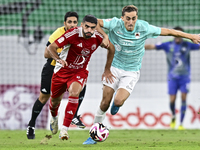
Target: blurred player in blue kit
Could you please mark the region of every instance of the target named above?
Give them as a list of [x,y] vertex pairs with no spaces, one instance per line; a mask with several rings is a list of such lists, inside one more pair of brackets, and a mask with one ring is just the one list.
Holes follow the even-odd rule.
[[[148,50],[164,50],[166,54],[167,61],[168,67],[168,93],[170,96],[170,108],[172,115],[172,119],[170,125],[171,128],[175,128],[176,124],[176,120],[175,103],[177,91],[180,90],[181,92],[181,98],[182,102],[180,110],[180,124],[178,128],[179,130],[183,130],[184,129],[183,125],[183,121],[185,116],[186,108],[187,108],[186,101],[187,93],[189,92],[190,76],[190,51],[195,50],[199,50],[200,46],[199,44],[195,44],[188,41],[183,40],[181,37],[176,37],[171,41],[165,42],[160,44],[152,45],[154,44],[146,45],[145,44],[145,49]],[[177,26],[173,29],[184,32],[183,28]]]
[[[111,69],[112,74],[115,76],[114,83],[107,83],[105,79],[103,79],[103,96],[99,107],[95,115],[94,123],[103,122],[107,111],[110,105],[114,93],[115,93],[114,100],[112,104],[111,110],[111,114],[114,115],[119,111],[119,109],[124,103],[132,92],[138,80],[139,80],[141,64],[145,51],[144,45],[147,38],[155,38],[159,36],[169,36],[182,37],[187,38],[191,40],[195,43],[200,43],[200,36],[195,34],[190,34],[182,32],[172,29],[162,28],[151,25],[147,22],[143,20],[138,20],[138,10],[136,6],[132,5],[129,5],[122,8],[122,15],[120,19],[115,17],[110,19],[98,19],[98,23],[100,27],[96,29],[108,40],[104,40],[103,43],[105,47],[109,44],[109,40],[115,47],[115,53],[112,64]],[[96,142],[89,137],[83,144],[95,144]],[[105,28],[109,30],[109,39],[107,34],[106,34],[101,27]]]

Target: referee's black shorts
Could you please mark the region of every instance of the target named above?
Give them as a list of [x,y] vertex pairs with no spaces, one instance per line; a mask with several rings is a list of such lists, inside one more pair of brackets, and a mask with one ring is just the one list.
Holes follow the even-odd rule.
[[55,66],[52,66],[51,63],[53,59],[48,59],[46,63],[44,64],[41,75],[41,85],[40,89],[41,93],[46,94],[50,94],[51,88],[51,81],[54,69]]
[[[40,89],[41,93],[46,94],[50,94],[51,90],[51,81],[55,66],[52,66],[51,63],[53,59],[48,59],[46,63],[44,64],[41,75],[41,85]],[[83,99],[85,95],[86,89],[86,84],[85,86],[81,92],[79,96],[79,99],[83,100]]]

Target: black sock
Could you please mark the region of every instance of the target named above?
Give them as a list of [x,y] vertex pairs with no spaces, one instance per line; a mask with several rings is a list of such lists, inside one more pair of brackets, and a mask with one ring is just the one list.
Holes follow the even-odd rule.
[[182,100],[182,103],[180,111],[181,115],[180,120],[180,125],[182,125],[185,115],[185,114],[187,107],[185,99],[183,102]]
[[84,98],[86,89],[86,85],[81,92],[79,96],[79,100],[77,109],[74,116],[75,117],[79,116],[77,114],[80,106]]
[[175,116],[175,102],[171,103],[173,102],[170,102],[170,109],[172,113],[173,119]]
[[43,104],[38,100],[40,99],[37,99],[34,104],[32,109],[32,113],[31,120],[29,122],[28,126],[35,127],[35,123],[36,119],[40,113],[42,109],[45,104]]

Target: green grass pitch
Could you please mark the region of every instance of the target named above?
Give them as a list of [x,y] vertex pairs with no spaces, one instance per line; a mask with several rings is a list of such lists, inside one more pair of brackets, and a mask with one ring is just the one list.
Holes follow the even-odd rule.
[[50,135],[50,130],[36,130],[36,139],[32,140],[28,140],[26,136],[26,130],[0,130],[0,150],[89,150],[148,150],[200,150],[200,130],[185,130],[181,131],[175,130],[110,130],[110,134],[106,141],[92,145],[84,145],[82,144],[89,136],[88,130],[69,130],[70,137],[68,141],[63,141],[58,138],[59,133],[53,135],[51,139],[44,140],[46,135]]

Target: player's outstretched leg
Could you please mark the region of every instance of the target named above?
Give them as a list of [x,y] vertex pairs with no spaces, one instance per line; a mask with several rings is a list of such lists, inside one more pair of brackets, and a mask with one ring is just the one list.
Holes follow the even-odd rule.
[[52,134],[56,134],[58,130],[58,116],[54,117],[52,117],[50,123],[50,129],[52,133]]
[[113,103],[111,107],[111,114],[114,115],[119,111],[119,107],[115,106],[114,101],[113,102]]
[[86,84],[83,89],[79,95],[78,106],[75,114],[74,115],[73,119],[72,120],[71,124],[73,124],[80,128],[84,129],[86,127],[82,122],[80,118],[80,115],[77,115],[80,107],[85,95],[86,89]]
[[27,129],[27,133],[25,134],[27,134],[27,138],[30,139],[35,139],[35,126],[36,120],[38,116],[42,110],[42,109],[45,104],[41,103],[39,99],[39,97],[35,102],[32,108],[31,120],[29,121]]
[[98,142],[94,141],[90,136],[85,142],[83,142],[84,145],[95,144]]

